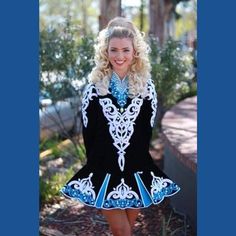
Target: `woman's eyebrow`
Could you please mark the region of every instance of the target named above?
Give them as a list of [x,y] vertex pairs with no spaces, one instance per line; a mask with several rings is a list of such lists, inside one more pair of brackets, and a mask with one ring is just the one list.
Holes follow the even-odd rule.
[[[120,49],[116,47],[115,47],[111,47],[111,49]],[[123,49],[129,49],[129,47],[123,47],[125,48],[120,48]]]

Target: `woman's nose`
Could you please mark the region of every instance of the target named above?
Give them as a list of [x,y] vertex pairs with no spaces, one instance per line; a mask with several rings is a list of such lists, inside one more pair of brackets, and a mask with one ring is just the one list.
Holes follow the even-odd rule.
[[121,52],[117,52],[116,58],[119,59],[123,59],[123,53]]

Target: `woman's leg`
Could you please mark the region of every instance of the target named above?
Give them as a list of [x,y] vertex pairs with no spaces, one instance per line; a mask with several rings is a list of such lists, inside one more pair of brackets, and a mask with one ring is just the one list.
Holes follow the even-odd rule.
[[128,219],[127,214],[125,210],[115,209],[113,210],[102,210],[102,213],[105,217],[108,222],[112,232],[114,236],[131,236],[131,229],[130,224]]
[[126,209],[126,214],[131,228],[131,232],[132,231],[134,224],[137,218],[140,211],[140,209]]

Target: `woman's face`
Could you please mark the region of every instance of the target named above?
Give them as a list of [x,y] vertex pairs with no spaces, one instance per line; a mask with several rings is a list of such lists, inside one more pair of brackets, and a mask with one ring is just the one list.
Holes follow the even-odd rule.
[[111,63],[113,71],[115,72],[123,79],[124,77],[128,72],[133,60],[134,56],[134,50],[132,40],[129,38],[111,38],[109,42],[108,49],[108,58],[110,63]]

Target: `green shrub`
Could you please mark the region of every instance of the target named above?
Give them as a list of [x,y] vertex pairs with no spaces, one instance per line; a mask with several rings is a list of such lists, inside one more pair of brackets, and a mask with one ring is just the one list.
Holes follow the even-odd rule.
[[55,136],[49,139],[45,139],[41,141],[40,142],[40,152],[47,150],[47,149],[51,149],[52,153],[49,155],[51,155],[56,158],[57,158],[62,155],[63,155],[64,151],[59,148],[58,146],[61,141],[63,141],[57,136],[59,135],[55,135]]
[[[81,36],[77,27],[71,23],[70,17],[67,17],[64,24],[59,24],[55,26],[50,26],[41,30],[40,33],[40,45],[39,49],[40,61],[40,89],[49,92],[50,95],[53,102],[64,99],[77,93],[76,86],[72,86],[72,84],[76,84],[77,81],[81,81],[86,82],[88,73],[92,70],[94,63],[93,57],[94,55],[94,36],[92,35]],[[59,89],[53,85],[62,81],[63,85]]]
[[150,60],[152,69],[151,74],[155,84],[158,98],[158,104],[157,125],[160,127],[161,120],[165,112],[173,105],[182,98],[186,97],[186,95],[195,95],[196,91],[193,86],[194,80],[193,59],[191,54],[183,50],[183,47],[179,41],[176,41],[170,38],[165,43],[162,48],[159,46],[158,41],[153,37],[149,37],[151,49]]
[[[87,81],[88,74],[92,69],[94,65],[94,36],[90,35],[82,36],[76,25],[72,24],[70,16],[68,14],[64,23],[44,28],[40,30],[40,77],[40,90],[47,94],[54,105],[58,101],[64,101],[68,98],[77,98],[75,99],[70,99],[71,103],[70,102],[71,107],[74,112],[74,125],[72,130],[68,131],[64,129],[63,121],[55,123],[59,128],[61,135],[65,138],[69,138],[72,142],[75,149],[72,154],[78,155],[83,152],[82,148],[78,149],[77,146],[81,146],[73,137],[79,117],[79,111],[83,86]],[[45,150],[46,146],[50,146],[55,156],[60,155],[61,151],[50,141],[43,141],[40,145],[40,151]],[[81,156],[81,161],[83,157]]]
[[57,146],[60,141],[60,137],[59,139],[58,135],[55,135],[55,136],[49,139],[44,139],[40,141],[40,146],[39,148],[40,152],[44,151],[48,149],[52,149]]
[[73,176],[74,172],[72,168],[72,167],[65,172],[67,173],[57,173],[54,175],[49,179],[43,179],[41,176],[39,181],[40,189],[40,205],[44,205],[46,203],[54,201],[58,197],[60,197],[60,190],[67,181]]

